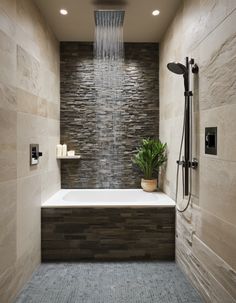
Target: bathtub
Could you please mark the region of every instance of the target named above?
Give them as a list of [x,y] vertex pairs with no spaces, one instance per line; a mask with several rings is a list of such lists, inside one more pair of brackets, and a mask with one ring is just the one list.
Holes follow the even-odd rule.
[[42,208],[53,207],[87,207],[91,206],[102,207],[120,207],[118,206],[127,207],[175,207],[175,202],[165,194],[162,192],[155,192],[151,193],[145,192],[140,189],[62,189],[55,194],[49,199],[44,203],[42,204]]
[[173,260],[175,256],[175,202],[162,192],[147,193],[139,189],[63,189],[55,194],[42,205],[41,213],[42,243],[41,241],[42,253],[42,262],[94,260],[136,260],[140,259],[145,260]]

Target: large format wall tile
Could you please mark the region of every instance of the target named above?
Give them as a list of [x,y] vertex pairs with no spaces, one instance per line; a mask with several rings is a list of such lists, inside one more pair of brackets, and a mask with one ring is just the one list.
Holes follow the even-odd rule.
[[38,97],[22,89],[17,88],[17,108],[18,112],[20,112],[32,114],[36,115],[38,112]]
[[18,45],[17,50],[17,77],[18,87],[25,90],[37,95],[39,94],[39,82],[40,66],[39,62],[26,51]]
[[[217,156],[205,155],[206,157],[215,158],[222,160],[231,161],[236,162],[236,143],[234,139],[236,134],[236,122],[235,118],[236,114],[236,104],[231,105],[222,106],[202,111],[200,121],[201,134],[202,138],[201,143],[201,155],[204,155],[205,151],[204,141],[204,137],[205,127],[209,127],[217,125],[217,137],[219,143],[217,147]],[[227,117],[227,119],[224,118]]]
[[182,33],[182,42],[184,45],[184,49],[187,54],[197,48],[201,42],[207,38],[207,36],[212,36],[211,34],[219,24],[223,22],[236,8],[236,2],[233,0],[226,0],[222,1],[212,0],[197,0],[193,1],[185,1],[183,8],[183,23],[184,33]]
[[51,196],[56,192],[61,189],[61,181],[60,168],[60,164],[58,160],[57,164],[57,168],[54,168],[56,169],[50,171],[48,170],[40,174],[41,178],[41,203],[43,203]]
[[58,78],[57,75],[56,75],[47,68],[41,67],[40,70],[40,74],[39,78],[40,84],[40,90],[39,94],[41,98],[45,99],[48,101],[58,104],[60,99],[60,94],[59,96],[60,90],[60,83]]
[[[235,96],[236,84],[235,80],[236,76],[236,72],[234,67],[236,63],[236,56],[235,52],[236,44],[235,21],[236,15],[236,9],[235,12],[231,15],[208,37],[203,41],[199,47],[200,49],[200,57],[201,61],[200,66],[201,75],[199,83],[201,88],[200,93],[200,109],[204,110],[210,108],[227,105],[235,103]],[[225,35],[226,31],[228,35]]]
[[0,182],[2,182],[15,179],[16,177],[16,140],[16,111],[12,111],[0,109],[0,168],[1,166],[0,174]]
[[[185,0],[165,35],[160,46],[160,139],[168,143],[168,159],[166,170],[162,172],[162,189],[174,198],[176,178],[176,152],[178,148],[182,129],[177,120],[183,118],[183,80],[167,70],[166,64],[171,61],[183,61],[186,56],[193,57],[199,66],[199,75],[190,78],[194,95],[193,100],[194,117],[193,140],[193,154],[199,161],[199,168],[193,172],[193,195],[190,207],[186,213],[177,215],[177,226],[176,258],[180,265],[201,293],[206,302],[235,302],[236,296],[234,289],[236,272],[235,256],[236,252],[235,239],[236,230],[235,217],[236,210],[235,206],[236,196],[235,187],[236,170],[235,161],[235,113],[236,81],[235,66],[236,34],[235,30],[236,4],[234,0],[219,1],[215,0]],[[218,127],[217,156],[205,154],[205,127]],[[179,206],[183,206],[186,202],[181,199],[181,186],[179,186]]]
[[0,64],[1,66],[0,81],[4,83],[13,85],[15,84],[16,74],[16,47],[14,41],[8,36],[0,29]]
[[12,145],[16,144],[16,115],[17,117],[16,111],[12,111],[1,109],[0,110],[0,143],[3,144],[8,145]]
[[[48,153],[49,155],[48,146],[48,142],[49,138],[48,131],[48,122],[46,118],[38,116],[22,113],[17,113],[17,131],[18,135],[17,136],[17,157],[18,177],[23,177],[31,175],[38,174],[39,172],[48,168]],[[35,166],[29,166],[30,156],[30,147],[29,149],[30,144],[35,144],[39,144],[40,151],[44,154],[39,160],[39,164]]]
[[[181,267],[188,275],[188,276],[202,295],[204,302],[215,303],[233,303],[235,302],[234,298],[218,281],[212,274],[211,269],[209,268],[203,263],[199,260],[197,256],[193,254],[191,247],[188,247],[180,240],[178,238],[176,243],[177,247],[176,251],[177,253],[177,262]],[[214,261],[217,262],[216,258]],[[229,271],[231,270],[229,267]]]
[[[60,189],[60,177],[59,164],[55,156],[55,145],[59,143],[60,139],[59,110],[60,112],[59,49],[58,43],[39,12],[33,1],[29,0],[0,0],[0,63],[1,67],[0,82],[0,205],[2,210],[0,216],[0,302],[12,303],[17,293],[28,279],[40,261],[40,204]],[[29,143],[39,143],[43,155],[38,166],[29,166]]]
[[[199,231],[202,227],[201,225],[202,219],[207,213],[202,212],[200,207],[192,205],[194,207],[190,207],[186,213],[182,214],[177,213],[177,218],[178,222],[177,227],[177,236],[176,243],[177,247],[176,255],[177,261],[188,275],[203,296],[206,302],[234,302],[235,292],[234,288],[236,273],[233,268],[209,247],[209,243],[206,244],[199,239]],[[220,229],[216,226],[215,230],[217,235],[219,233]],[[228,238],[226,233],[224,237]],[[219,224],[220,220],[216,223]],[[230,245],[230,241],[227,245]]]
[[0,182],[2,182],[12,180],[16,178],[17,174],[17,167],[16,169],[17,164],[16,145],[17,144],[9,144],[11,145],[5,144],[0,144],[0,150],[1,148],[0,157],[0,168],[1,166],[0,175]]
[[235,202],[236,200],[236,162],[232,162],[228,161],[224,162],[213,158],[200,158],[201,162],[200,195],[200,206],[204,209],[209,211],[213,214],[217,216],[230,223],[235,224],[235,220],[236,206]]
[[9,110],[13,110],[11,111],[17,110],[17,103],[16,94],[16,90],[14,87],[7,85],[3,83],[0,83],[0,108],[2,109]]
[[28,53],[37,60],[40,61],[40,66],[41,64],[40,47],[35,35],[35,39],[34,40],[22,29],[23,28],[18,26],[16,29],[16,41],[17,45],[24,49],[25,51],[26,49]]
[[[10,18],[9,9],[7,9],[1,8],[5,6],[4,5],[1,0],[0,5],[0,12],[1,16],[0,21],[0,27],[1,31],[2,31],[7,35],[13,39],[14,37],[15,39],[16,29],[16,25],[14,21],[13,23],[14,18],[12,19]],[[7,0],[3,1],[6,2],[7,2]],[[12,6],[12,4],[8,5],[11,6]],[[11,0],[8,2],[9,4]]]
[[209,211],[202,210],[200,220],[197,226],[196,235],[219,256],[224,260],[236,271],[235,248],[236,250],[236,228],[234,225],[227,222],[213,215]]
[[194,255],[198,258],[201,263],[205,265],[208,270],[213,273],[213,274],[216,278],[230,294],[233,298],[236,297],[236,291],[235,287],[236,273],[229,265],[212,250],[206,245],[197,237],[193,235],[193,251]]
[[33,247],[37,246],[40,251],[40,216],[41,194],[40,179],[40,175],[37,175],[19,179],[17,182],[18,191],[17,196],[17,256],[20,257],[27,253],[28,250],[32,250],[32,246]]
[[28,36],[30,36],[32,40],[33,38],[36,33],[35,29],[39,21],[40,16],[39,15],[38,10],[35,6],[33,2],[29,0],[17,0],[16,6],[17,14],[17,20],[18,26],[22,28]]
[[16,209],[17,195],[16,190],[17,192],[16,180],[6,182],[0,182],[0,194],[1,192],[0,206],[1,210],[0,215],[0,230],[5,232],[0,232],[0,274],[15,262],[16,258]]
[[1,0],[0,5],[1,9],[3,9],[8,16],[14,20],[16,17],[16,4],[17,0]]

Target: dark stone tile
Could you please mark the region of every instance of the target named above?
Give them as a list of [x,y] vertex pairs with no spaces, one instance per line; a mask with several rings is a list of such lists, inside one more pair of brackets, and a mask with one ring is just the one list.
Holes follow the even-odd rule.
[[[61,142],[67,143],[69,149],[73,149],[82,156],[82,160],[76,161],[63,160],[61,166],[61,178],[62,188],[133,188],[140,187],[140,172],[132,164],[131,159],[142,138],[159,136],[159,103],[158,44],[146,43],[125,43],[125,58],[121,68],[111,70],[111,66],[104,63],[98,66],[98,62],[93,58],[93,43],[67,42],[61,42]],[[116,90],[110,78],[115,79]]]
[[[154,259],[167,260],[174,259],[175,251],[175,208],[77,208],[44,208],[42,211],[42,257],[43,261],[71,261],[89,259],[99,260],[132,259]],[[57,218],[53,223],[53,217]],[[60,223],[57,219],[60,218]]]

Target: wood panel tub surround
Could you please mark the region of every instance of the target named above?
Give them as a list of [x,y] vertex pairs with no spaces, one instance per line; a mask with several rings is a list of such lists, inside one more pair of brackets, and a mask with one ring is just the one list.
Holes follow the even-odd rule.
[[57,208],[50,207],[46,208],[42,208],[42,261],[68,261],[91,260],[135,260],[139,259],[156,260],[174,260],[175,256],[175,207],[169,207],[93,207]]

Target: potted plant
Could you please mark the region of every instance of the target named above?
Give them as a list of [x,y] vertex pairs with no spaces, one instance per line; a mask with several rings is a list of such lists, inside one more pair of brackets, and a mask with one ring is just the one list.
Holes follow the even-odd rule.
[[162,144],[160,140],[149,139],[143,139],[141,145],[137,150],[137,152],[134,156],[132,160],[140,169],[143,173],[143,177],[141,180],[141,186],[144,191],[151,192],[157,190],[157,178],[154,177],[157,175],[159,167],[160,167],[167,161],[166,150],[167,144]]

